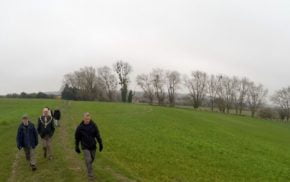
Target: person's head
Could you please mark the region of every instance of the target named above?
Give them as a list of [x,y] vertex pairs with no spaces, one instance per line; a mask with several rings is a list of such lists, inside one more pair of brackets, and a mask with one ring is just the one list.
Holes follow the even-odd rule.
[[49,116],[49,109],[48,108],[44,108],[43,111],[43,116],[47,116],[45,117]]
[[22,122],[24,125],[28,125],[29,121],[29,118],[27,114],[24,114],[22,117]]
[[90,113],[86,112],[85,114],[84,112],[83,118],[84,124],[89,124],[91,120],[91,116]]

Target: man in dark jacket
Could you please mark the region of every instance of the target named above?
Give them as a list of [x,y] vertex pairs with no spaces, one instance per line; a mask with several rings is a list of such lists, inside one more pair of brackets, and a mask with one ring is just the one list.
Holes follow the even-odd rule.
[[47,156],[49,160],[52,160],[51,147],[51,140],[53,136],[55,130],[53,117],[51,115],[50,117],[49,109],[44,107],[43,114],[38,120],[38,127],[37,129],[40,136],[42,140],[43,145],[44,155],[45,159]]
[[83,120],[78,127],[75,133],[76,146],[75,150],[77,153],[81,153],[79,146],[79,143],[81,143],[82,150],[84,154],[84,157],[87,169],[89,179],[90,178],[94,178],[93,167],[93,163],[95,159],[96,151],[97,147],[96,146],[96,139],[99,145],[99,151],[101,152],[103,149],[102,139],[101,138],[100,133],[97,126],[91,119],[91,117],[89,113],[85,113],[83,119]]
[[56,109],[54,112],[53,116],[55,123],[54,121],[55,125],[55,126],[59,127],[60,125],[61,113],[59,109]]
[[22,118],[22,122],[19,127],[18,129],[17,136],[17,146],[19,150],[24,149],[26,160],[30,162],[30,165],[33,171],[37,170],[36,166],[35,153],[35,149],[38,144],[38,137],[37,132],[35,128],[33,123],[30,122],[28,116],[26,115],[25,114]]

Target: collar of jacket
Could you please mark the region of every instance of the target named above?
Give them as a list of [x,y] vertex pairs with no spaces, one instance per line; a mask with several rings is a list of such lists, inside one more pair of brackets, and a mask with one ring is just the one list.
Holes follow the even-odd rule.
[[89,124],[84,124],[84,121],[82,119],[81,124],[82,125],[86,126],[91,125],[95,125],[94,121],[92,120],[91,119]]
[[[28,123],[27,127],[32,127],[32,124],[29,120]],[[21,122],[21,126],[24,127],[26,127],[26,124],[25,126],[23,122]]]
[[46,123],[43,119],[44,119],[44,116],[41,116],[40,119],[41,123],[45,126],[46,129],[47,125],[51,123],[53,118],[51,117],[48,118],[49,120],[48,119]]

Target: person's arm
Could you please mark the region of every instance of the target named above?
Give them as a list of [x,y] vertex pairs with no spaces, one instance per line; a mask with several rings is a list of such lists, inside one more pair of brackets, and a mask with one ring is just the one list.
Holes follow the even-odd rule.
[[76,130],[75,135],[75,150],[77,153],[81,153],[79,146],[79,145],[81,138],[79,130],[79,126]]
[[41,130],[40,132],[41,128],[41,123],[40,118],[38,120],[37,131],[40,135]]
[[50,122],[51,126],[51,138],[54,134],[55,130],[54,120],[52,116],[51,120],[51,124]]
[[20,150],[22,148],[21,143],[21,126],[19,126],[17,133],[16,141],[17,143],[17,148]]
[[101,152],[103,149],[103,144],[101,136],[98,128],[96,124],[95,125],[95,136],[99,144],[99,151]]
[[38,144],[38,134],[36,129],[33,124],[33,132],[35,139],[35,146],[39,145]]

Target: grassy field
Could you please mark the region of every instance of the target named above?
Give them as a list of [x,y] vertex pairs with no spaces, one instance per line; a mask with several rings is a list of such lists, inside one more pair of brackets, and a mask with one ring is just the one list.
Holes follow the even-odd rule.
[[[97,181],[142,181],[146,182],[173,181],[187,182],[185,181],[290,181],[290,125],[245,117],[217,113],[194,111],[187,109],[181,109],[142,105],[88,102],[70,102],[51,100],[18,100],[0,99],[0,181],[38,182],[55,181],[86,181],[85,168],[81,155],[77,155],[74,151],[74,130],[81,120],[82,113],[88,111],[93,115],[93,119],[98,123],[104,142],[105,150],[101,153],[97,153],[97,159],[94,165]],[[41,112],[41,107],[58,107],[62,110],[64,115],[61,127],[57,129],[53,142],[54,161],[50,161],[43,159],[40,145],[37,150],[38,172],[32,173],[29,169],[22,152],[17,151],[15,141],[16,131],[22,114],[27,113],[36,121],[37,117]]]

